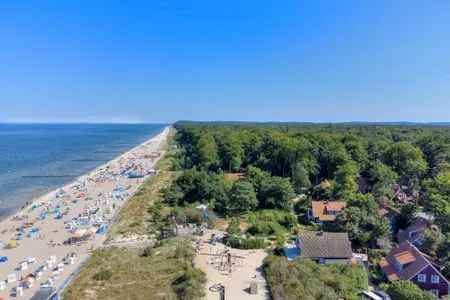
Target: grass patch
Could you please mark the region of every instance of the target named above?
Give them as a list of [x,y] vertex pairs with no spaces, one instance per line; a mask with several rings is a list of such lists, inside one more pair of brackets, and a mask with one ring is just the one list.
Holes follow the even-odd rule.
[[201,299],[204,295],[204,289],[206,282],[206,276],[202,271],[191,266],[195,251],[186,238],[175,238],[160,242],[152,248],[114,248],[95,251],[84,266],[76,276],[63,295],[63,299],[69,300],[76,299],[192,299]]

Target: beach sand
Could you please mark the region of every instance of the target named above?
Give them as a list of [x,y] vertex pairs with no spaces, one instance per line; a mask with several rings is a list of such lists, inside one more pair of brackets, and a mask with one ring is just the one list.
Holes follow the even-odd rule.
[[[160,147],[165,143],[169,129],[167,127],[163,132],[146,142],[136,147],[62,188],[66,192],[66,196],[56,197],[60,189],[51,192],[39,198],[22,210],[0,222],[0,241],[8,243],[19,233],[17,229],[23,226],[25,222],[33,222],[32,228],[40,229],[35,233],[35,237],[29,237],[30,228],[24,230],[25,236],[16,242],[20,245],[16,248],[0,250],[0,256],[6,256],[9,260],[0,263],[0,281],[6,280],[9,274],[16,274],[17,282],[6,283],[6,287],[0,291],[0,298],[10,299],[14,297],[13,289],[18,286],[20,280],[40,267],[52,256],[56,256],[56,263],[42,274],[41,278],[35,281],[31,287],[24,289],[21,298],[26,299],[31,298],[44,282],[53,275],[53,269],[70,253],[75,253],[77,257],[73,264],[66,264],[56,277],[52,287],[59,290],[66,285],[80,266],[89,256],[91,251],[103,245],[108,233],[96,234],[92,235],[88,240],[72,245],[62,245],[76,229],[88,229],[89,225],[75,225],[71,233],[66,223],[82,214],[90,206],[91,212],[99,209],[98,218],[102,217],[105,224],[109,223],[147,177],[135,179],[130,179],[126,176],[118,176],[119,170],[132,166],[136,167],[132,172],[145,172],[151,169],[164,154]],[[19,263],[27,261],[29,257],[35,258],[36,262],[28,265],[28,269],[19,271]],[[127,189],[120,193],[121,199],[111,197],[113,190],[119,187]],[[44,220],[36,220],[39,216],[57,209],[63,217],[57,220],[58,213],[48,213]],[[150,157],[152,152],[160,155],[154,158]],[[33,205],[39,206],[32,210]],[[84,197],[79,193],[86,193]],[[110,214],[103,214],[109,210]],[[72,202],[76,199],[77,203]]]

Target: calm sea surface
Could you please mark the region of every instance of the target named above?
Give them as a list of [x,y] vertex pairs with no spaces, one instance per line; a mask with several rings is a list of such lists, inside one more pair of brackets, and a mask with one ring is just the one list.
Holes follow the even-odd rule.
[[8,212],[22,207],[26,201],[30,201],[35,197],[68,183],[119,155],[156,135],[162,131],[166,125],[152,124],[122,124],[118,125],[114,124],[29,124],[0,124],[0,213]]

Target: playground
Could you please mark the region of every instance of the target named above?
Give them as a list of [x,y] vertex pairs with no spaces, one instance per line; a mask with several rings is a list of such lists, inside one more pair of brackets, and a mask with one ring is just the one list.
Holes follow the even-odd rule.
[[[235,299],[270,299],[270,296],[265,279],[263,275],[262,267],[263,261],[267,254],[266,250],[262,249],[254,250],[243,250],[230,248],[220,242],[220,238],[226,233],[216,230],[205,230],[204,236],[198,238],[195,245],[197,252],[195,260],[195,266],[201,269],[206,273],[208,280],[206,287],[206,299],[210,300]],[[211,236],[219,238],[212,240]]]

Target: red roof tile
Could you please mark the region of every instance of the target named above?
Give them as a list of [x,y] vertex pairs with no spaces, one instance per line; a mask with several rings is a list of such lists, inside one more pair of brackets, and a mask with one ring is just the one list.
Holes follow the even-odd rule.
[[[427,260],[426,256],[422,253],[414,246],[408,241],[405,241],[392,251],[383,259],[379,263],[381,268],[385,274],[389,281],[404,280],[409,280],[414,276],[421,270],[431,263]],[[403,267],[400,271],[395,268],[396,263],[400,263]]]
[[328,214],[329,211],[338,212],[340,211],[348,205],[345,201],[312,201],[312,209],[313,217],[323,221],[332,221],[336,219],[336,217],[337,216]]

